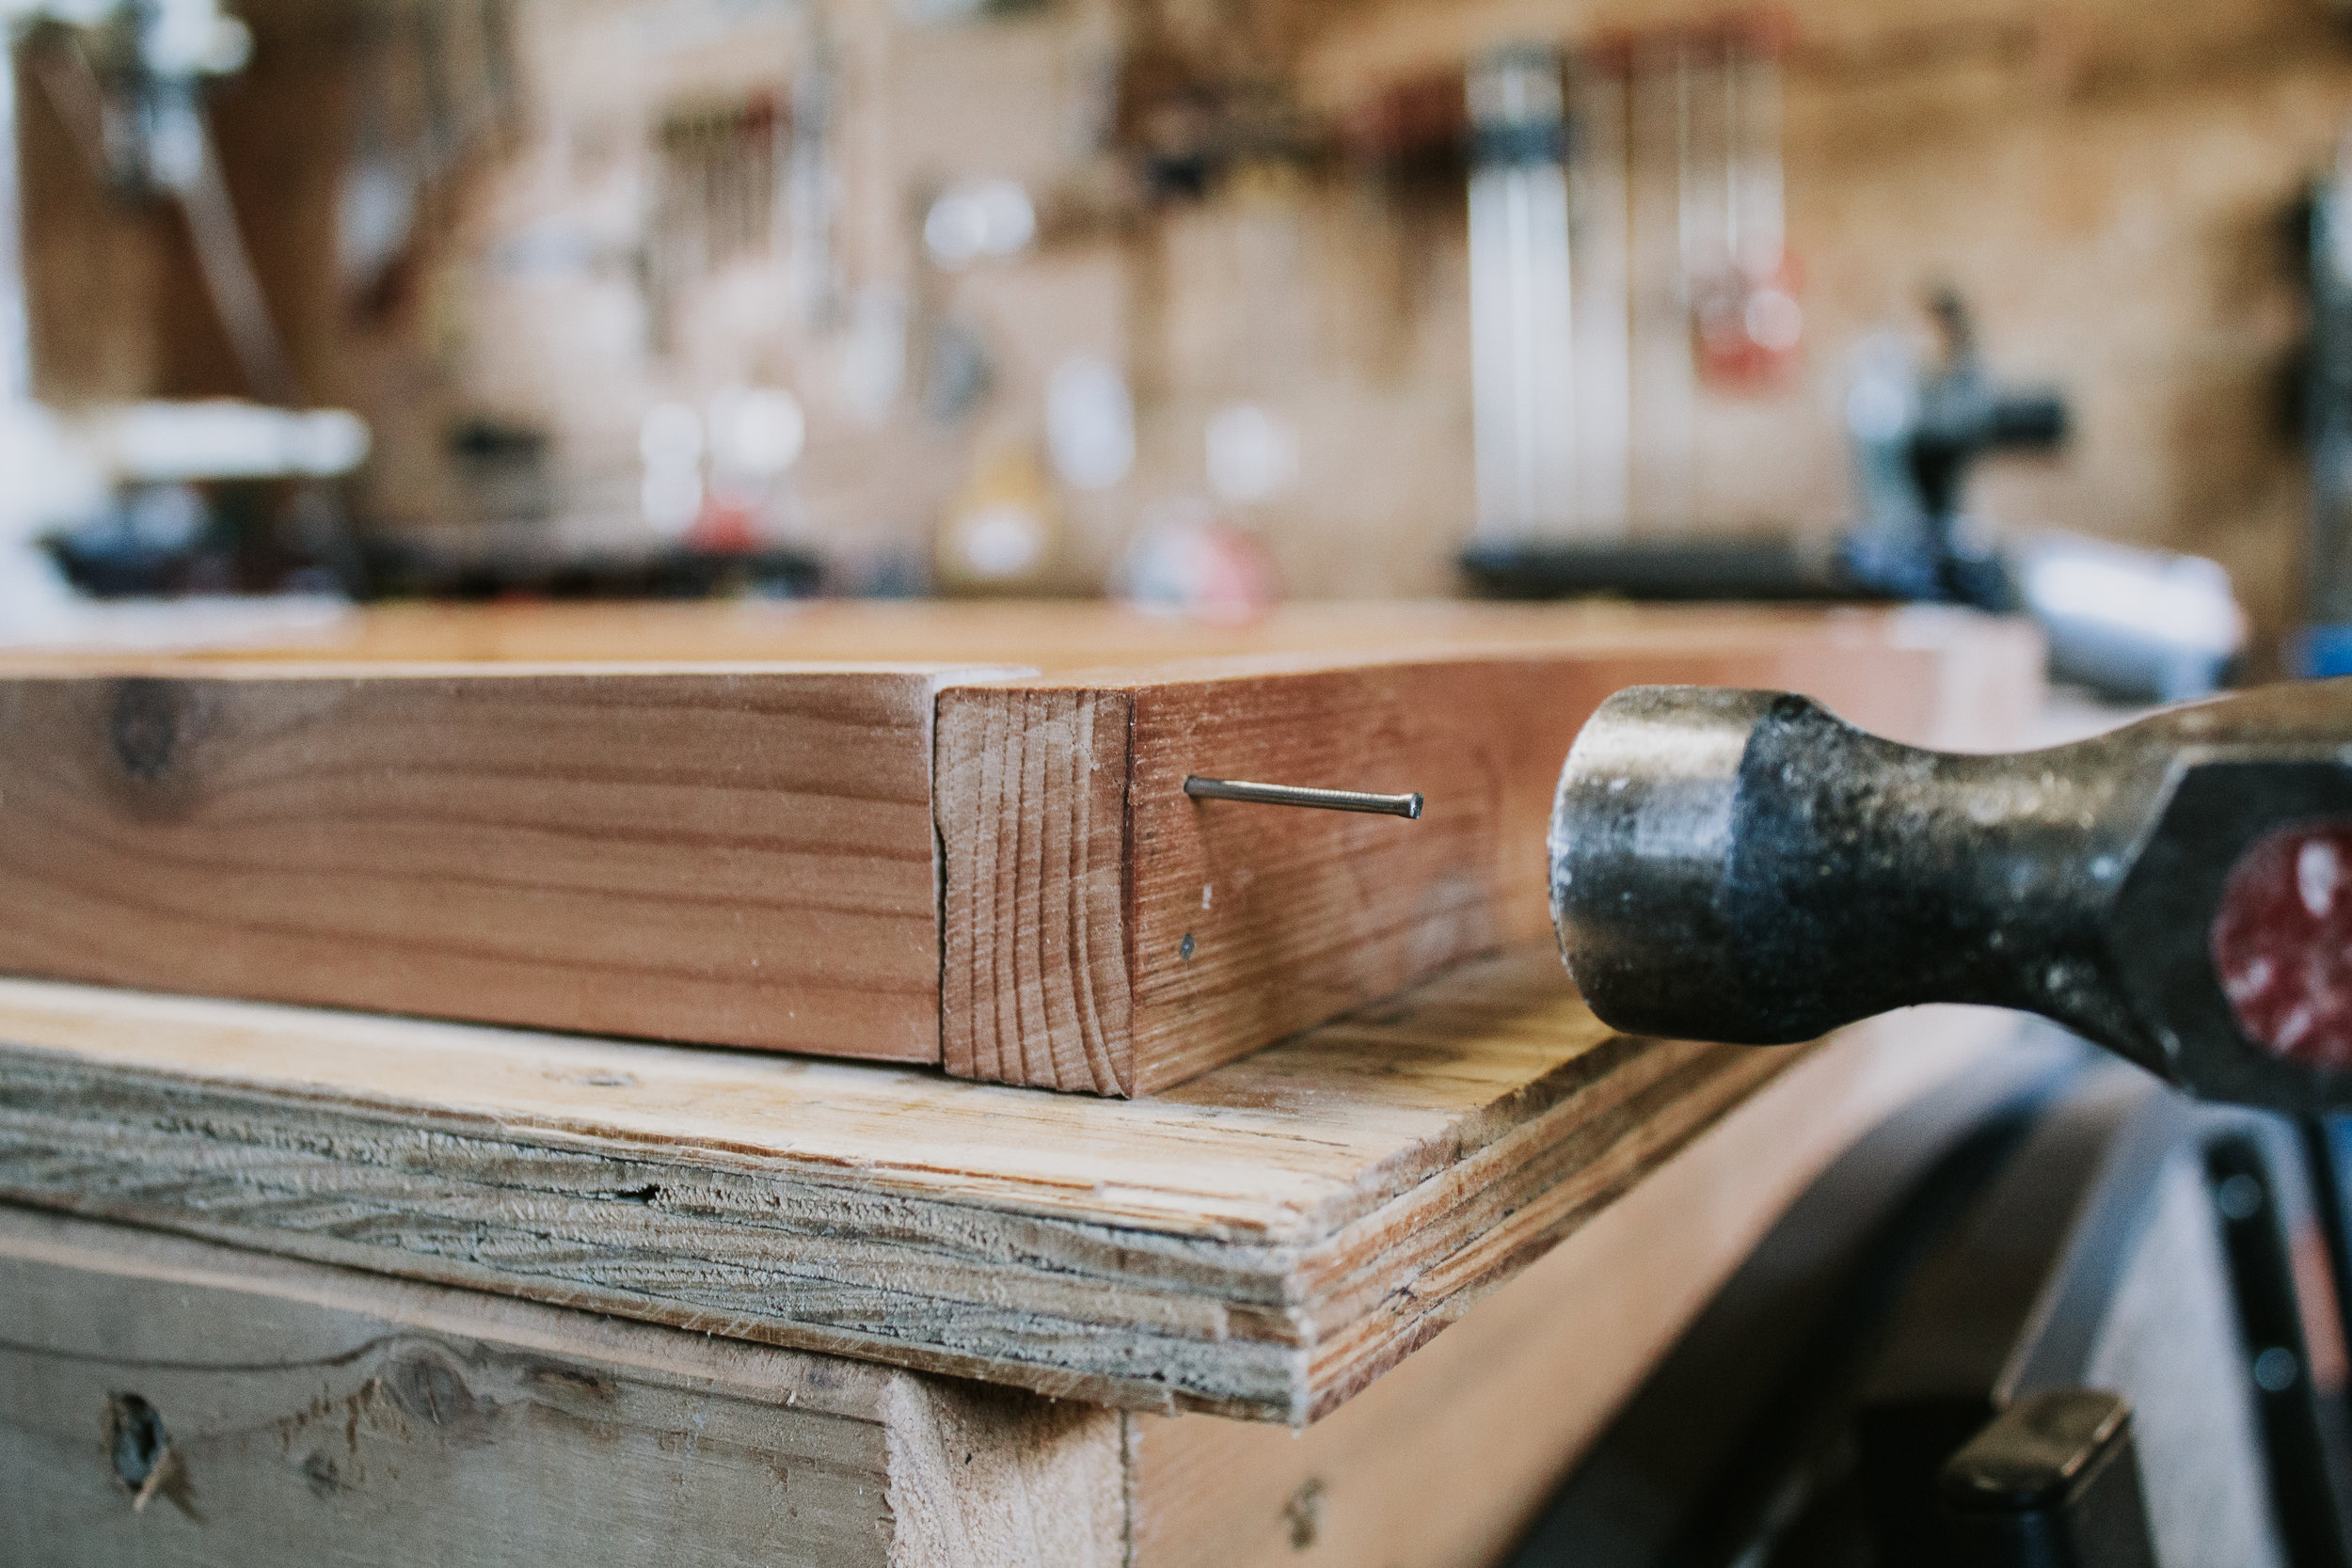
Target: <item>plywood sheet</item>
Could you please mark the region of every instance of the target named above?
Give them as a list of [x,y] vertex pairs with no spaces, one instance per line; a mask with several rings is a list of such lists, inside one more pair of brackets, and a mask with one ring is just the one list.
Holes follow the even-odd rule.
[[[0,1557],[110,1565],[153,1551],[178,1561],[291,1568],[366,1544],[382,1560],[661,1565],[739,1561],[975,1568],[1361,1563],[1426,1568],[1493,1560],[1789,1198],[1856,1136],[1902,1105],[1988,1059],[1995,1041],[1963,1017],[1914,1014],[1910,1029],[1847,1037],[1789,1069],[1365,1392],[1302,1433],[1214,1418],[1126,1413],[488,1294],[373,1275],[143,1230],[0,1207],[0,1296],[12,1307],[0,1384]],[[151,1408],[175,1453],[145,1507],[114,1469],[103,1437],[108,1407],[133,1394]]]
[[1148,1100],[1106,1102],[950,1080],[931,1071],[654,1046],[18,981],[0,983],[0,1199],[97,1215],[330,1262],[1131,1406],[1303,1422],[1336,1407],[1805,1053],[1638,1040],[1613,1035],[1581,1007],[1548,946],[1472,964],[1384,1009],[1329,1026]]

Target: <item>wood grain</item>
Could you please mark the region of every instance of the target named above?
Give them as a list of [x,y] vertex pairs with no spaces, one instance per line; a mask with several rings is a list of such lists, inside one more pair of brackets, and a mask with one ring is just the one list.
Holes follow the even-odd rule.
[[[246,1254],[190,1241],[0,1209],[0,1295],[10,1307],[0,1359],[0,1559],[21,1563],[114,1565],[151,1560],[239,1568],[332,1562],[660,1568],[727,1564],[818,1568],[1115,1568],[1125,1557],[1118,1415],[843,1361]],[[130,1398],[151,1412],[167,1444],[158,1482],[143,1501],[114,1465],[104,1421]]]
[[[1422,1568],[1492,1562],[1656,1359],[1812,1174],[1879,1119],[1979,1062],[1999,1039],[1981,1016],[1932,1009],[1851,1035],[1805,1057],[1354,1401],[1301,1433],[1215,1419],[1101,1411],[1026,1394],[23,1211],[0,1209],[0,1295],[12,1308],[0,1354],[0,1558],[71,1564],[167,1560],[261,1568],[336,1561],[626,1564],[629,1568],[710,1562],[1163,1568],[1370,1562]],[[147,1400],[166,1425],[186,1483],[137,1509],[103,1441],[109,1395]]]
[[1132,1568],[1249,1568],[1378,1563],[1387,1568],[1461,1568],[1498,1561],[1615,1413],[1786,1208],[1837,1156],[1885,1117],[1984,1062],[2008,1030],[1996,1021],[1953,1009],[1924,1009],[1854,1032],[1788,1069],[1551,1251],[1473,1306],[1454,1325],[1324,1420],[1297,1433],[1195,1417],[1129,1416]]
[[1127,919],[1135,866],[1129,836],[1128,800],[1132,698],[1122,690],[1037,690],[974,687],[943,693],[933,796],[945,858],[958,872],[944,880],[941,1034],[957,1047],[944,1061],[958,1076],[1120,1095],[1136,1093]]
[[[1687,626],[1673,642],[1629,650],[1595,637],[1582,647],[1495,649],[1455,658],[1261,657],[1049,676],[993,689],[951,687],[940,694],[936,793],[945,862],[943,1061],[957,1075],[1099,1093],[1149,1094],[1486,952],[1541,938],[1549,927],[1541,844],[1561,762],[1586,717],[1613,691],[1635,683],[1756,685],[1807,691],[1863,726],[1901,737],[1996,744],[2012,715],[1998,694],[2039,689],[2031,668],[1980,657],[2007,634],[1940,643],[1888,636],[1888,623]],[[1182,785],[1190,774],[1424,796],[1420,821],[1189,800]],[[2006,680],[1956,673],[1990,661]]]
[[1580,1006],[1548,945],[1470,965],[1375,1013],[1326,1027],[1148,1101],[1086,1101],[882,1068],[124,993],[40,982],[0,982],[0,1196],[333,1262],[1121,1404],[1302,1422],[1335,1407],[1804,1053],[1630,1040],[1602,1028]]
[[[2032,632],[1978,617],[1422,605],[1295,607],[1250,627],[1210,628],[1105,607],[821,607],[789,611],[398,612],[358,618],[350,640],[382,657],[343,663],[0,664],[0,871],[23,895],[0,905],[0,971],[154,989],[868,1058],[940,1062],[957,1075],[1119,1097],[1154,1092],[1466,959],[1546,932],[1543,828],[1559,764],[1586,715],[1614,689],[1644,680],[1783,686],[1811,692],[1863,724],[1909,738],[1994,741],[2004,705],[2040,690]],[[1429,810],[1414,824],[1187,800],[1190,773],[1424,793]],[[858,663],[594,664],[587,654],[755,650],[855,654]],[[876,662],[961,648],[967,658],[1025,651],[1025,666]],[[1041,676],[1031,671],[1117,654],[1154,660]],[[1159,656],[1196,647],[1270,650],[1190,661]],[[469,662],[420,665],[392,654],[467,653]],[[552,648],[582,662],[512,663]]]
[[[1902,611],[1736,606],[1636,606],[1604,599],[1553,605],[1442,600],[1292,602],[1246,620],[1206,620],[1102,601],[804,601],[747,599],[703,603],[401,605],[359,610],[316,626],[257,625],[217,652],[186,654],[199,660],[609,664],[619,662],[915,662],[1026,666],[1051,673],[1202,657],[1316,654],[1359,657],[1397,652],[1616,646],[1620,651],[1670,651],[1693,640],[1814,638],[1833,625],[1868,641],[1947,638],[1950,617]],[[79,655],[111,663],[122,651],[90,645]]]
[[294,665],[189,675],[15,675],[0,680],[1,969],[130,986],[899,1060],[937,1060],[937,916],[930,797],[930,727],[942,672],[925,668],[564,671],[412,665],[352,669]]

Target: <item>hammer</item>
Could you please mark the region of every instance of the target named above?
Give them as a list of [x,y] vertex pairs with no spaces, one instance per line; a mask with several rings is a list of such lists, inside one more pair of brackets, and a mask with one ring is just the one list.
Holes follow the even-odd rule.
[[1698,688],[1634,687],[1605,702],[1577,738],[1559,783],[1549,839],[1551,904],[1565,961],[1596,1014],[1624,1031],[1736,1043],[1790,1044],[1882,1012],[1921,1003],[1987,1004],[2042,1014],[2205,1098],[2305,1112],[2352,1106],[2352,678],[2261,689],[2158,715],[2089,740],[2023,754],[1965,756],[1915,749],[1862,732],[1798,694]]

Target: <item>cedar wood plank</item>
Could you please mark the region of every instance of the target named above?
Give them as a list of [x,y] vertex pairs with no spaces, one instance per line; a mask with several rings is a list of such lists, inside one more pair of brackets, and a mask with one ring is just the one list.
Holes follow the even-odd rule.
[[937,1060],[937,899],[929,777],[934,693],[949,672],[929,668],[577,669],[282,666],[156,675],[14,673],[0,681],[0,970],[118,985],[908,1061]]
[[[1808,689],[1873,728],[1915,731],[1953,657],[1932,640],[1902,648],[1892,616],[1619,615],[1414,605],[1392,618],[1460,657],[1387,661],[1327,653],[1005,685],[1001,670],[173,663],[168,679],[20,671],[0,683],[0,869],[25,894],[0,910],[0,968],[73,979],[724,1044],[944,1063],[963,1076],[1120,1096],[1148,1093],[1546,926],[1539,847],[1553,777],[1579,723],[1608,689],[1640,680],[1732,681]],[[867,641],[917,634],[1011,646],[1023,632],[1057,657],[1189,634],[1100,609],[1054,616],[989,610],[947,617],[817,616]],[[1431,808],[1420,824],[1189,802],[1179,786],[1188,771],[1424,791]],[[1304,607],[1247,639],[1322,644],[1366,637],[1364,607]],[[539,617],[427,619],[440,636],[546,628]],[[766,621],[661,623],[680,647]]]

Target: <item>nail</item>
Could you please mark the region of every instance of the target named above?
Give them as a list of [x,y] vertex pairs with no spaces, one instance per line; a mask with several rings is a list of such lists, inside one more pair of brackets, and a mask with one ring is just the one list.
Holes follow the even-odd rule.
[[1192,776],[1183,784],[1185,795],[1196,800],[1216,800],[1390,816],[1417,820],[1421,816],[1424,799],[1418,793],[1393,795],[1232,781]]

